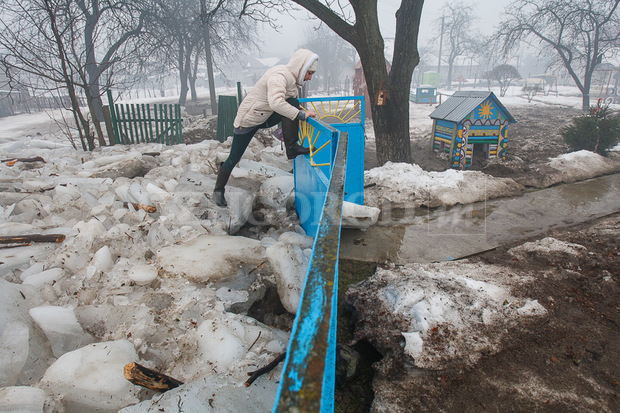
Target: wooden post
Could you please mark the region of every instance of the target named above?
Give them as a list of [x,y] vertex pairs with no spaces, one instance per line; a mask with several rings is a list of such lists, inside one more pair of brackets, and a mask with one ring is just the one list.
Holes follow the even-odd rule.
[[115,145],[117,142],[114,132],[114,130],[110,108],[110,107],[106,105],[104,106],[103,107],[103,113],[106,130],[107,135],[110,145]]

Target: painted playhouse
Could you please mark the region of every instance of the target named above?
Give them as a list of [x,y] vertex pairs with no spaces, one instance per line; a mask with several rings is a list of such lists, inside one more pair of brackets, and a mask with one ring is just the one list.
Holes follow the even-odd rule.
[[437,152],[444,152],[449,153],[451,168],[463,168],[471,166],[474,155],[485,159],[490,158],[505,159],[507,146],[507,129],[510,124],[517,122],[492,92],[478,91],[459,91],[454,94],[432,112],[430,116],[433,120],[433,125],[431,141],[432,149]]

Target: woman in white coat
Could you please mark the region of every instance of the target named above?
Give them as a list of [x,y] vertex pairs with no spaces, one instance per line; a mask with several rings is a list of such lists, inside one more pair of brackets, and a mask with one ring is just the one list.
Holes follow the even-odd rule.
[[220,166],[213,194],[216,204],[223,207],[228,206],[224,194],[226,185],[234,166],[238,163],[254,135],[258,129],[272,127],[281,122],[284,142],[288,159],[294,159],[297,155],[309,155],[309,149],[298,144],[297,134],[299,121],[316,116],[316,112],[302,110],[297,99],[299,89],[305,81],[310,81],[318,66],[318,56],[309,50],[305,49],[299,49],[293,55],[287,65],[279,65],[271,68],[262,76],[244,99],[238,109],[234,123],[233,140],[229,156],[225,162]]

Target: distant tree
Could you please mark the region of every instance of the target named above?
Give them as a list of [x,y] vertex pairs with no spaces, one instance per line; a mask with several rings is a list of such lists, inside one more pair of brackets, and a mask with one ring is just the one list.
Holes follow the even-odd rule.
[[[89,104],[92,104],[92,113],[96,128],[103,119],[103,105],[101,97],[110,86],[113,66],[122,60],[132,59],[134,54],[140,54],[139,42],[135,42],[143,31],[147,15],[149,11],[148,4],[143,0],[125,0],[121,2],[109,0],[43,0],[47,1],[64,1],[68,9],[76,5],[81,14],[79,22],[82,23],[77,28],[76,35],[82,38],[83,44],[75,44],[78,48],[76,58],[83,59],[86,71],[86,79],[88,86],[85,90]],[[100,144],[106,144],[100,133]]]
[[238,0],[155,0],[156,9],[154,29],[149,33],[149,39],[152,49],[157,50],[158,55],[167,60],[178,72],[180,84],[179,104],[185,105],[188,91],[191,92],[192,100],[196,100],[197,96],[195,84],[200,61],[206,64],[210,98],[213,114],[217,112],[217,101],[215,89],[214,71],[219,62],[230,60],[256,45],[256,26],[251,23],[256,19],[263,21],[263,14],[249,12],[255,6],[254,2]]
[[420,58],[419,65],[415,69],[413,73],[413,77],[412,82],[414,84],[421,85],[423,81],[423,72],[431,70],[433,64],[434,48],[429,45],[419,47]]
[[521,41],[535,40],[542,46],[541,53],[556,55],[559,63],[566,69],[582,94],[582,107],[585,112],[590,107],[590,92],[592,77],[597,65],[602,62],[603,56],[612,57],[620,51],[620,14],[618,7],[620,0],[516,0],[506,8],[505,17],[500,26],[498,36],[503,40],[504,50],[507,53],[517,47]]
[[495,67],[488,73],[488,79],[494,81],[498,82],[500,89],[500,95],[501,97],[505,96],[506,92],[510,85],[511,81],[522,78],[518,71],[514,66],[506,64],[502,64]]
[[[0,3],[1,24],[0,45],[4,49],[3,65],[12,69],[12,73],[26,74],[14,80],[37,90],[55,91],[60,94],[68,94],[71,100],[71,106],[82,142],[87,141],[89,150],[94,148],[94,141],[91,135],[91,127],[94,127],[99,144],[107,145],[99,122],[103,121],[101,95],[110,84],[114,69],[118,70],[139,53],[137,40],[144,26],[144,9],[140,9],[142,0],[127,0],[121,3],[105,0],[6,0]],[[90,120],[81,108],[82,102],[87,104]]]
[[605,155],[608,150],[617,144],[620,138],[620,117],[612,115],[609,110],[609,105],[602,106],[599,100],[598,105],[590,107],[588,114],[573,118],[572,124],[563,127],[560,132],[564,139],[571,149],[575,150],[589,150]]
[[[474,6],[460,1],[454,1],[443,4],[443,17],[436,20],[435,23],[436,27],[441,27],[443,22],[444,28],[444,45],[447,56],[446,60],[448,64],[448,79],[446,83],[450,89],[453,76],[453,69],[456,59],[460,56],[467,54],[468,50],[473,49],[474,43],[476,36],[472,28],[476,20]],[[434,42],[439,39],[440,34],[434,38]]]
[[[379,164],[383,164],[388,161],[399,162],[412,162],[409,129],[409,93],[412,74],[419,61],[419,56],[417,47],[420,19],[424,0],[402,0],[395,15],[396,19],[393,59],[390,72],[387,71],[384,49],[384,40],[380,30],[377,8],[378,0],[367,0],[351,1],[347,4],[341,1],[292,0],[312,13],[326,24],[335,32],[354,47],[359,54],[371,102],[371,109],[375,134],[376,151]],[[375,98],[381,89],[385,99],[379,100]]]
[[[477,75],[479,75],[480,79],[484,79],[490,82],[488,75],[493,67],[497,66],[505,61],[505,57],[501,51],[497,37],[480,35],[471,40],[471,47],[468,51],[468,56],[478,63],[478,70]],[[488,85],[490,89],[490,83]]]
[[321,24],[318,28],[313,28],[307,29],[306,36],[306,41],[302,46],[311,50],[320,56],[320,71],[316,74],[320,76],[323,88],[328,94],[330,89],[337,82],[341,74],[347,69],[352,72],[355,64],[355,49],[325,25]]
[[152,26],[148,33],[147,40],[152,50],[156,50],[158,56],[167,56],[166,61],[178,71],[180,90],[178,104],[185,105],[189,88],[189,79],[192,75],[193,60],[198,60],[198,46],[202,39],[199,4],[190,2],[186,0],[156,0]]

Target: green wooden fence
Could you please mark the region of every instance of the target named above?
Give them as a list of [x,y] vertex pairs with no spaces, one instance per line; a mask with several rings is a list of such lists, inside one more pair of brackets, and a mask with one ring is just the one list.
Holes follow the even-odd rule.
[[180,105],[176,104],[117,104],[113,102],[111,91],[107,90],[107,95],[109,104],[112,127],[117,143],[125,144],[148,143],[162,143],[168,145],[178,144],[182,143],[182,121]]
[[218,106],[217,129],[216,137],[218,141],[223,142],[230,136],[233,136],[234,129],[233,124],[237,111],[237,97],[233,96],[220,95],[218,98]]

